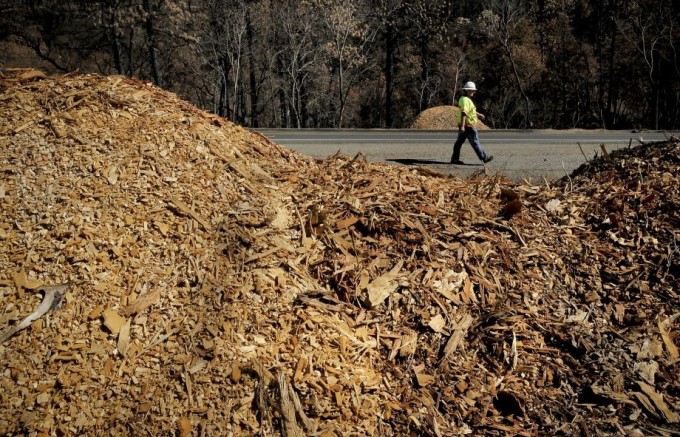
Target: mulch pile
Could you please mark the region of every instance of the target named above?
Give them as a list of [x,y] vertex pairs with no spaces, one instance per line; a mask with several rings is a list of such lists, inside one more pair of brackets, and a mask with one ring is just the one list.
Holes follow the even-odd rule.
[[[415,119],[409,127],[411,129],[434,130],[453,130],[457,129],[457,126],[459,114],[459,108],[456,106],[439,106],[437,107],[429,108],[420,113]],[[476,127],[480,130],[486,130],[490,128],[479,120]]]
[[679,344],[679,191],[680,144],[676,139],[604,155],[553,186],[516,185],[497,175],[481,173],[463,181],[422,168],[367,163],[362,155],[315,160],[284,149],[261,136],[200,110],[151,85],[127,78],[78,75],[47,77],[33,70],[0,76],[0,329],[0,354],[5,365],[0,375],[0,434],[71,435],[395,435],[678,435],[680,420]]

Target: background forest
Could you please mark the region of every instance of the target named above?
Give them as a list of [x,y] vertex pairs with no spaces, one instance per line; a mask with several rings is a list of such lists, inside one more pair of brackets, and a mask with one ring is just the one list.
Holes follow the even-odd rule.
[[481,91],[476,95],[477,107],[488,115],[486,123],[495,128],[546,128],[679,129],[680,105],[680,2],[673,0],[447,0],[116,0],[94,1],[80,0],[0,1],[0,67],[35,66],[52,73],[83,72],[122,74],[150,81],[201,107],[247,127],[340,128],[406,127],[421,112],[429,107],[454,104],[465,81],[474,80]]

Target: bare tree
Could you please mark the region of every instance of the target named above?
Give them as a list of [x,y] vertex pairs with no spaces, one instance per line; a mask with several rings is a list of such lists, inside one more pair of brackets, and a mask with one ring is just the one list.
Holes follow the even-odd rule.
[[516,85],[524,101],[525,106],[524,113],[524,127],[533,127],[530,99],[528,95],[523,77],[518,61],[519,54],[516,49],[518,40],[527,35],[524,31],[531,6],[526,4],[524,0],[489,0],[485,3],[486,9],[482,12],[481,19],[482,27],[499,42],[509,60]]
[[[0,0],[0,40],[7,49],[0,53],[0,65],[15,65],[19,56],[51,73],[75,71],[124,74],[151,80],[198,105],[243,124],[287,127],[406,126],[423,108],[456,100],[460,83],[470,79],[481,82],[480,102],[496,127],[565,126],[635,127],[645,124],[655,128],[677,128],[680,110],[680,64],[676,49],[679,36],[680,9],[675,0],[543,0],[492,0],[456,2],[449,0],[236,0],[229,2],[214,0]],[[462,10],[467,16],[454,18]]]
[[214,93],[213,110],[218,114],[236,121],[243,121],[245,117],[245,107],[243,99],[242,66],[245,51],[247,24],[247,9],[243,1],[225,2],[217,0],[208,0],[202,5],[203,18],[196,20],[197,26],[200,30],[200,41],[198,46],[201,62],[212,74],[213,80]]
[[282,111],[287,126],[291,124],[298,128],[304,127],[308,101],[308,86],[311,79],[312,68],[316,65],[320,48],[315,38],[314,26],[314,10],[306,3],[299,3],[293,0],[287,0],[273,4],[272,19],[277,31],[277,61],[283,82],[280,88]]
[[435,66],[439,57],[438,52],[445,42],[444,35],[447,27],[450,23],[453,7],[449,0],[410,0],[405,2],[404,13],[409,29],[408,33],[410,41],[415,49],[415,53],[420,65],[419,83],[415,84],[418,88],[419,94],[418,110],[422,111],[428,107],[432,98],[437,95],[443,93],[442,85],[445,81]]
[[458,99],[458,93],[459,89],[458,85],[462,75],[466,69],[469,56],[470,37],[474,30],[474,24],[468,17],[459,17],[454,20],[450,30],[452,34],[451,38],[452,42],[450,49],[446,54],[446,58],[448,66],[448,71],[452,71],[451,77],[453,78],[449,86],[452,90],[451,100],[451,104],[455,105]]
[[659,112],[660,94],[659,79],[661,54],[664,44],[668,43],[672,49],[673,41],[668,42],[669,32],[673,21],[668,22],[668,17],[672,17],[672,6],[671,1],[659,0],[657,1],[631,2],[627,5],[626,14],[616,22],[618,28],[624,38],[634,45],[646,70],[647,79],[650,86],[651,119],[654,129],[659,129]]
[[364,4],[349,0],[323,0],[319,2],[319,13],[330,37],[323,47],[326,58],[329,62],[329,69],[336,79],[336,92],[338,103],[338,107],[335,122],[337,127],[342,127],[349,95],[355,85],[374,64],[369,54],[373,42],[377,33],[377,29],[369,27],[367,17],[367,11]]
[[145,14],[145,29],[147,37],[147,44],[152,75],[154,81],[158,86],[162,86],[162,81],[158,61],[157,49],[156,32],[154,22],[155,24],[155,11],[150,0],[143,0],[143,6]]
[[384,105],[385,113],[385,124],[388,128],[392,127],[394,120],[395,65],[395,55],[399,45],[399,37],[400,33],[399,24],[403,17],[401,13],[403,4],[403,0],[374,0],[370,3],[373,9],[373,19],[376,24],[376,29],[382,28],[384,43],[384,60],[383,71],[385,82],[385,101]]

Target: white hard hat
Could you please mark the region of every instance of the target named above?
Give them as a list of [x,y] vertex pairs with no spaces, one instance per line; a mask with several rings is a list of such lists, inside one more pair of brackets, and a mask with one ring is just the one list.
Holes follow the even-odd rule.
[[465,83],[462,89],[465,90],[470,90],[475,91],[477,90],[474,82],[470,81],[466,83]]

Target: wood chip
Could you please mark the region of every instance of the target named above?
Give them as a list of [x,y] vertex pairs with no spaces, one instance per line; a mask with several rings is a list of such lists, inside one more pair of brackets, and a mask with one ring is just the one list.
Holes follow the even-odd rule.
[[103,315],[104,320],[103,321],[104,324],[109,330],[112,334],[117,335],[120,333],[123,326],[126,323],[127,319],[119,314],[117,311],[111,309],[104,312]]
[[135,301],[119,311],[120,316],[124,317],[128,317],[141,312],[152,305],[157,304],[160,300],[160,291],[157,287],[156,289],[149,291],[138,297]]
[[[260,135],[193,106],[151,84],[128,77],[74,74],[41,77],[28,70],[2,70],[0,85],[0,325],[27,328],[0,345],[4,366],[0,376],[0,435],[34,434],[95,435],[105,426],[109,433],[151,435],[334,435],[514,435],[607,435],[618,431],[670,434],[677,426],[678,394],[672,378],[678,363],[678,223],[680,140],[607,150],[607,157],[590,160],[564,180],[516,183],[480,172],[463,181],[415,166],[371,163],[362,155],[315,159],[290,151]],[[31,293],[48,283],[78,283],[64,291],[64,306],[35,320],[21,322],[36,306]],[[112,394],[132,394],[125,402],[112,402]],[[521,201],[515,212],[508,203]]]
[[637,381],[637,383],[645,395],[651,400],[651,404],[645,402],[645,407],[650,411],[652,403],[658,412],[660,412],[665,421],[670,424],[674,424],[680,422],[680,415],[677,413],[671,410],[663,399],[663,397],[658,394],[653,387],[641,381]]

